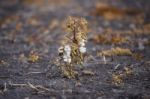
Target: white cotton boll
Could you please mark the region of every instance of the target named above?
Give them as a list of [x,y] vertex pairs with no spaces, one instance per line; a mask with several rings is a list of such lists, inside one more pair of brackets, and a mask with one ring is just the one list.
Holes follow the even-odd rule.
[[69,45],[65,45],[64,48],[65,51],[67,52],[71,52],[71,49]]
[[64,62],[68,62],[68,59],[66,58],[65,57]]
[[83,39],[80,41],[85,43],[86,41],[87,40]]
[[71,61],[71,58],[68,58],[68,63],[72,62]]
[[71,57],[66,55],[64,55],[63,58],[64,62],[70,63],[71,61]]
[[84,42],[80,42],[79,45],[81,46],[85,46],[85,43]]
[[85,46],[85,41],[86,40],[82,39],[79,44],[81,46]]
[[68,62],[68,58],[65,54],[63,57],[64,62]]
[[79,49],[81,53],[86,53],[86,48],[84,47],[80,47]]
[[67,51],[66,53],[65,51],[65,55],[69,57],[70,57],[71,51]]
[[65,56],[63,57],[64,61],[65,62],[70,63],[71,62],[71,58],[69,57]]
[[65,55],[69,57],[70,57],[71,51],[71,49],[69,45],[67,45],[64,47]]
[[63,57],[63,59],[67,59],[68,58],[65,54]]

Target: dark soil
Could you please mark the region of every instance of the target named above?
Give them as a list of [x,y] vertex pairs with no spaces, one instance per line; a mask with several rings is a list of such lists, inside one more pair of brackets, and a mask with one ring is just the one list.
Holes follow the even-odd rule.
[[[62,0],[0,0],[0,99],[85,99],[150,99],[150,35],[149,8],[150,4],[149,0]],[[85,17],[89,23],[90,32],[88,34],[89,39],[87,45],[88,52],[86,56],[92,56],[94,59],[86,61],[83,68],[78,70],[79,74],[76,79],[69,79],[64,77],[55,62],[58,56],[57,48],[58,49],[65,33],[65,31],[61,28],[66,25],[62,22],[69,16]],[[108,50],[113,47],[119,47],[131,49],[132,53],[137,53],[137,57],[129,56],[120,56],[106,57],[106,65],[103,61],[102,57],[97,55],[97,52],[101,52],[103,50]],[[92,37],[108,32],[106,33],[120,34],[129,38],[129,42],[112,44],[114,43],[95,42]],[[130,13],[113,11],[109,18],[105,10],[102,15],[95,6],[98,2],[102,2],[112,6],[118,9],[137,9],[135,14],[134,10]],[[115,74],[119,75],[124,73],[124,68],[129,68],[132,72],[130,75],[126,74],[121,78],[122,82],[116,84],[112,76]],[[34,61],[29,61],[31,53],[39,57],[40,58]],[[140,47],[139,42],[143,42],[144,49]],[[90,71],[93,73],[84,73],[85,70]],[[114,17],[113,13],[120,17]],[[30,84],[39,88],[33,88]],[[126,31],[131,31],[131,33],[126,33]]]

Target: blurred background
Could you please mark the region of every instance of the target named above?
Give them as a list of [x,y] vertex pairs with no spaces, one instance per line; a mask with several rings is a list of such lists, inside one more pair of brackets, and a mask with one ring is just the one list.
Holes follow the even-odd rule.
[[86,18],[89,22],[89,40],[93,40],[93,38],[96,42],[95,35],[102,34],[106,34],[106,32],[135,32],[132,34],[139,32],[144,32],[144,34],[148,32],[149,32],[149,22],[150,24],[149,11],[150,7],[149,6],[150,3],[149,0],[81,0],[26,0],[0,0],[0,26],[1,36],[2,34],[1,39],[7,38],[13,41],[24,42],[33,45],[35,44],[36,46],[41,45],[46,47],[51,41],[51,44],[54,40],[56,43],[59,39],[61,42],[62,36],[63,36],[65,32],[63,29],[64,25],[65,27],[64,20],[69,16],[73,16],[82,17]]

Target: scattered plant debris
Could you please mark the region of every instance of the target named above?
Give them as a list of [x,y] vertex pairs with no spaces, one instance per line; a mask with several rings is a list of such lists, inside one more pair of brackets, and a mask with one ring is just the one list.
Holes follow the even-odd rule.
[[114,35],[107,33],[103,34],[95,35],[93,38],[89,39],[93,41],[95,41],[93,42],[100,44],[98,43],[103,44],[119,44],[128,43],[129,39],[127,37],[123,37],[123,36],[116,34],[112,34]]
[[40,59],[39,55],[38,55],[34,53],[30,53],[28,59],[29,62],[33,62],[33,63],[38,61]]
[[125,78],[127,78],[131,76],[131,74],[132,76],[134,72],[133,72],[132,68],[130,68],[126,66],[127,67],[123,67],[125,68],[121,71],[119,71],[113,74],[112,77],[112,83],[117,86],[122,86]]
[[105,50],[99,53],[98,54],[98,55],[103,56],[112,56],[116,55],[121,56],[131,56],[132,55],[132,51],[130,49],[117,47],[116,48],[112,48],[109,50]]
[[125,67],[124,70],[124,75],[128,76],[133,74],[133,70],[131,68],[127,67]]
[[112,77],[113,84],[116,84],[114,85],[119,86],[123,84],[122,75],[117,74],[119,75],[115,74],[113,74]]
[[84,70],[81,72],[85,75],[94,75],[94,72],[90,70]]
[[59,21],[57,19],[53,19],[49,26],[49,29],[52,30],[59,26]]
[[131,56],[133,56],[133,58],[139,61],[143,59],[145,57],[141,54],[139,53],[135,53]]

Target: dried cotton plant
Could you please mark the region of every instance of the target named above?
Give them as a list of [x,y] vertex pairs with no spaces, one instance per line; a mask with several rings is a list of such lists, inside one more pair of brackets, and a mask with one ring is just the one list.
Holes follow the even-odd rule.
[[58,50],[60,57],[60,66],[62,73],[63,71],[64,76],[68,77],[69,78],[74,78],[76,76],[77,72],[74,69],[76,64],[77,65],[82,65],[83,61],[84,63],[84,58],[86,51],[85,43],[87,42],[87,37],[86,35],[88,31],[88,25],[87,21],[83,18],[72,17],[68,17],[66,21],[66,27],[65,27],[67,34],[65,36],[64,42],[60,48]]

